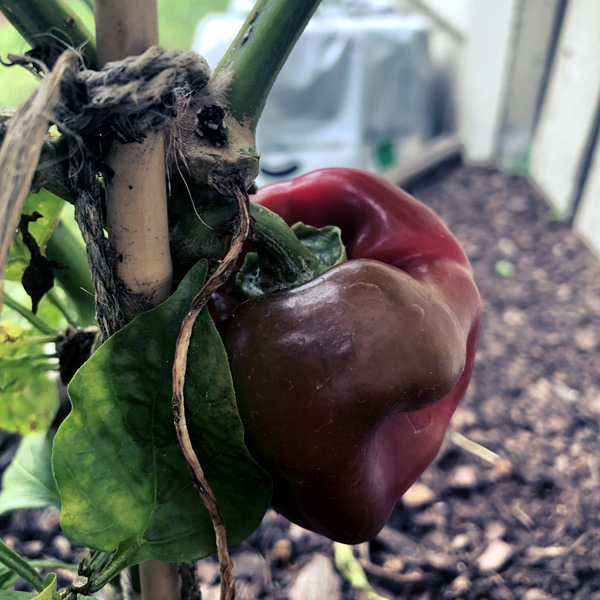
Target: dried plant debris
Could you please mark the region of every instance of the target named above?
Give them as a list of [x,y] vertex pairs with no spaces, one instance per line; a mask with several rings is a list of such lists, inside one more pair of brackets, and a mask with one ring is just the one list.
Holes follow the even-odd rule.
[[67,268],[63,264],[47,258],[43,255],[37,242],[29,231],[29,224],[43,217],[41,213],[35,212],[32,215],[22,214],[19,225],[19,229],[24,243],[31,255],[29,264],[23,273],[22,282],[23,287],[32,300],[32,312],[36,315],[39,303],[43,296],[53,288],[54,284],[54,271],[57,269]]

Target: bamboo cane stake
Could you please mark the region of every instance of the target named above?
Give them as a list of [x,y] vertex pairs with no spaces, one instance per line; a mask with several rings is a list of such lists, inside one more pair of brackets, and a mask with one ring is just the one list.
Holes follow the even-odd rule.
[[[107,165],[115,173],[106,183],[106,204],[109,234],[118,256],[117,273],[129,289],[146,297],[149,305],[157,305],[170,295],[172,280],[172,264],[169,250],[164,147],[163,133],[153,133],[141,144],[123,145],[115,142],[107,159]],[[158,20],[156,0],[94,0],[96,28],[98,60],[100,67],[107,62],[142,53],[149,47],[158,43]],[[147,561],[140,564],[143,600],[179,600],[179,582],[175,565],[153,561]],[[135,314],[128,314],[127,318],[132,319]]]
[[[150,133],[142,144],[122,144],[115,142],[107,159],[108,166],[115,174],[106,181],[106,198],[109,235],[118,256],[117,273],[130,290],[145,297],[149,306],[157,305],[170,295],[172,280],[172,268],[168,236],[164,147],[164,137],[162,133]],[[155,0],[95,0],[94,6],[99,64],[142,53],[149,47],[158,43],[158,22]],[[127,319],[133,318],[135,314],[128,314]]]

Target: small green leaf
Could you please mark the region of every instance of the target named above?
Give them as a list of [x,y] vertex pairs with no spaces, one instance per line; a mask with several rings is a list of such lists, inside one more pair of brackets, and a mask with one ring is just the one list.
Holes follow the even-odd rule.
[[318,229],[300,222],[291,227],[292,232],[305,254],[304,263],[296,256],[297,262],[304,266],[295,272],[276,263],[281,260],[280,254],[276,254],[277,261],[273,260],[270,252],[266,253],[260,251],[247,253],[241,269],[238,273],[236,284],[238,291],[246,298],[252,298],[268,293],[280,291],[298,286],[308,282],[333,266],[346,260],[346,251],[341,239],[341,230],[333,225]]
[[[36,211],[43,215],[41,219],[29,225],[29,230],[42,250],[47,242],[52,232],[58,223],[65,201],[45,190],[41,190],[36,194],[28,194],[22,213],[31,214]],[[21,237],[18,233],[14,239],[11,247],[5,279],[16,281],[21,281],[24,271],[29,265],[31,254],[23,242]]]
[[0,493],[0,513],[19,508],[38,508],[50,506],[60,507],[60,499],[52,471],[51,460],[52,435],[44,431],[24,436],[13,460],[4,473]]
[[379,595],[371,585],[364,570],[359,561],[355,558],[352,546],[334,542],[334,558],[337,569],[345,579],[349,582],[351,586],[363,593],[367,600],[387,600]]
[[57,577],[55,573],[50,573],[45,577],[44,582],[44,589],[36,596],[34,596],[34,600],[60,600],[60,596],[57,590]]
[[503,259],[496,262],[495,267],[495,271],[498,276],[505,278],[509,278],[514,275],[515,269],[514,265],[510,262]]
[[10,587],[18,580],[18,576],[10,568],[5,565],[0,563],[0,599],[4,598],[4,592],[1,591]]
[[304,246],[315,256],[319,259],[322,271],[346,260],[346,250],[341,238],[341,231],[338,227],[332,226],[328,226],[321,228],[317,228],[298,222],[292,226],[292,230]]
[[[180,326],[194,296],[202,287],[206,274],[206,261],[201,261],[187,275],[173,296],[160,306],[141,315],[106,341],[75,375],[68,388],[73,410],[60,427],[54,441],[53,466],[62,501],[61,524],[64,532],[74,542],[106,552],[119,548],[111,562],[122,568],[146,559],[177,561],[197,559],[215,552],[214,532],[208,513],[195,491],[176,436],[171,405],[173,355]],[[270,480],[251,458],[243,442],[243,432],[236,406],[227,358],[219,336],[205,308],[196,321],[189,351],[185,390],[190,433],[206,476],[219,502],[225,520],[230,544],[240,543],[258,526],[270,502]]]

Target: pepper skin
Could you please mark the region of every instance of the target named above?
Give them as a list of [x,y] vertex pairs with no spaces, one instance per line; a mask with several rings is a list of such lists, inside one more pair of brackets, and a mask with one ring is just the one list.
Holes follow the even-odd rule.
[[223,332],[241,413],[251,454],[270,472],[274,482],[273,506],[292,521],[344,543],[357,543],[373,538],[387,521],[397,501],[436,456],[451,416],[465,394],[472,372],[481,315],[480,299],[467,257],[451,233],[431,210],[378,176],[351,169],[326,169],[260,189],[253,199],[281,216],[289,224],[300,221],[316,227],[339,226],[350,259],[297,288],[245,301],[236,309]]

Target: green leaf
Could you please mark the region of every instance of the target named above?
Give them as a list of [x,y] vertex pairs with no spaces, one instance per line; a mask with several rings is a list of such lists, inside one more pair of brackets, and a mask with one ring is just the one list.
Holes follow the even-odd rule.
[[14,584],[18,580],[18,576],[9,567],[5,565],[0,563],[0,598],[2,598],[3,594],[2,590],[6,589]]
[[0,493],[0,513],[19,508],[38,508],[50,506],[60,507],[60,499],[52,471],[51,460],[52,437],[50,433],[42,431],[24,436],[13,460],[4,473]]
[[334,542],[334,558],[336,567],[341,574],[350,584],[354,588],[361,591],[367,600],[386,600],[386,598],[380,596],[370,584],[363,568],[359,561],[355,558],[352,546]]
[[46,364],[33,362],[29,356],[11,357],[1,356],[0,361],[0,420],[1,428],[10,432],[22,434],[45,430],[49,428],[59,408],[58,392],[55,381],[48,375]]
[[495,271],[498,276],[505,278],[509,278],[513,276],[515,271],[515,267],[509,260],[501,259],[495,263]]
[[54,418],[59,406],[59,398],[55,380],[47,373],[48,369],[58,368],[56,361],[47,356],[45,349],[48,339],[55,339],[51,336],[27,336],[24,330],[12,323],[1,323],[0,328],[0,428],[16,433],[24,434],[48,429]]
[[35,590],[40,591],[44,589],[44,580],[41,576],[31,565],[28,560],[21,555],[15,550],[9,547],[0,539],[0,564],[9,569],[16,575],[26,581]]
[[[45,190],[41,190],[36,194],[29,194],[24,205],[23,212],[30,215],[36,210],[44,217],[29,225],[29,230],[42,250],[47,242],[52,232],[58,223],[65,201]],[[11,247],[5,279],[16,281],[21,281],[23,273],[29,264],[31,256],[29,251],[23,242],[21,237],[18,233],[14,239]]]
[[[180,326],[194,296],[202,287],[206,274],[206,261],[201,261],[189,272],[174,295],[158,307],[141,315],[106,341],[75,375],[67,389],[74,409],[60,427],[54,441],[53,466],[62,501],[61,522],[64,533],[74,542],[103,551],[118,550],[111,563],[120,569],[146,559],[170,561],[192,560],[215,553],[214,533],[208,513],[197,495],[176,437],[171,406],[173,355]],[[190,433],[206,476],[220,504],[227,528],[229,543],[236,544],[244,539],[258,526],[270,502],[270,480],[251,458],[243,442],[243,431],[237,410],[226,354],[212,321],[205,308],[196,321],[189,351],[185,390]]]
[[34,600],[60,600],[60,596],[57,590],[57,577],[55,573],[50,573],[45,577],[44,582],[44,589],[36,596],[34,596]]
[[298,222],[292,226],[292,230],[304,246],[315,256],[319,259],[322,271],[335,265],[343,262],[347,259],[345,246],[343,244],[341,236],[341,231],[338,227],[332,226],[328,226],[321,228],[317,228]]
[[280,291],[301,285],[315,278],[333,266],[347,260],[346,251],[341,238],[341,230],[334,226],[328,226],[321,228],[316,228],[300,222],[291,227],[291,231],[305,253],[305,259],[304,268],[295,273],[286,269],[281,269],[278,263],[281,259],[279,250],[275,254],[276,260],[273,260],[272,248],[266,253],[260,249],[256,252],[250,252],[246,254],[242,267],[238,273],[236,284],[238,291],[246,298],[252,298],[268,293]]

